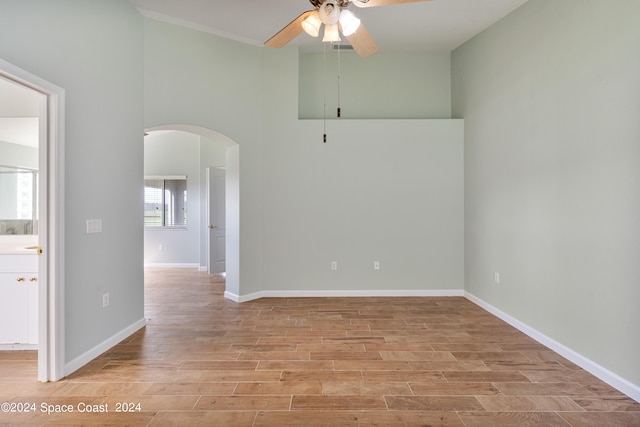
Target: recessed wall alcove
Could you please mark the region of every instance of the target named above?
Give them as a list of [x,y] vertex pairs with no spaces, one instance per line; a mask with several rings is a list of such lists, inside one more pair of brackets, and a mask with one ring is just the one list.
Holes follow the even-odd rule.
[[442,119],[451,117],[451,107],[450,52],[398,52],[394,53],[380,52],[363,59],[352,50],[343,50],[327,49],[327,53],[301,53],[299,57],[299,119],[337,119],[336,109],[340,104],[341,118],[352,119]]

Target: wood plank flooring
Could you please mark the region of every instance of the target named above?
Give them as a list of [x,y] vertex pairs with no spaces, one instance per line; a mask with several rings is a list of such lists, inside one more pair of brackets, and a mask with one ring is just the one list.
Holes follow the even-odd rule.
[[[42,384],[36,381],[36,352],[4,352],[0,354],[0,400],[15,409],[28,404],[36,410],[25,413],[0,412],[0,425],[232,426],[640,426],[640,404],[626,396],[463,298],[267,298],[240,304],[223,299],[224,278],[186,269],[150,269],[145,273],[146,327],[61,382]],[[116,413],[117,405],[130,411]],[[104,412],[78,412],[87,408]],[[72,413],[59,412],[67,407]],[[51,408],[51,414],[42,411]]]

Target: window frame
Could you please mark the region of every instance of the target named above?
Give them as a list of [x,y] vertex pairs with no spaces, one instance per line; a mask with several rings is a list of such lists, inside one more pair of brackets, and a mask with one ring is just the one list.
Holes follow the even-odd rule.
[[[188,179],[187,175],[145,175],[143,185],[143,224],[145,230],[161,230],[165,231],[170,230],[188,230]],[[166,216],[165,209],[161,209],[160,221],[161,225],[149,225],[146,221],[146,208],[147,202],[146,193],[147,181],[162,181],[162,188],[160,189],[161,197],[160,206],[166,206],[165,196],[166,194],[166,181],[184,181],[184,186],[185,190],[183,211],[184,213],[184,224],[172,225],[166,225],[167,220]]]

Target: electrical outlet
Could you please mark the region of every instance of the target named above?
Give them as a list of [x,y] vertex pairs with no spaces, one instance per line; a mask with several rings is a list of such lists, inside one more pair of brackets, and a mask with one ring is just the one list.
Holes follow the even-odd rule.
[[374,261],[374,270],[380,270],[380,262],[378,261]]
[[109,305],[109,293],[104,293],[102,296],[102,307],[105,308]]
[[500,273],[498,272],[494,272],[494,282],[495,284],[499,284],[500,282]]
[[333,270],[334,271],[338,269],[337,262],[338,261],[332,261],[331,264],[331,270]]

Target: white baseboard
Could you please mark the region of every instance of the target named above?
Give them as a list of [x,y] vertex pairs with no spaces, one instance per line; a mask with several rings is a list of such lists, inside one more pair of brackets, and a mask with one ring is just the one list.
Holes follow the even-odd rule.
[[228,299],[239,303],[246,302],[261,298],[295,298],[318,297],[332,298],[333,297],[465,297],[464,290],[316,290],[312,291],[290,290],[270,290],[268,291],[261,291],[241,296],[225,291],[224,296]]
[[207,272],[208,270],[207,266],[199,266],[198,269],[198,271],[203,272]]
[[143,265],[146,268],[193,268],[200,269],[200,264],[198,263],[148,263]]
[[13,351],[34,350],[38,350],[38,344],[0,344],[0,351]]
[[224,297],[229,300],[236,302],[245,302],[245,300],[241,300],[241,297],[236,294],[226,291],[224,292]]
[[100,343],[76,358],[65,365],[64,372],[64,376],[70,375],[72,373],[88,363],[103,353],[130,336],[145,326],[146,322],[144,318],[142,318],[104,341]]
[[519,330],[540,343],[544,345],[613,387],[640,403],[640,386],[634,384],[560,343],[545,335],[484,301],[465,291],[465,297],[472,302]]

